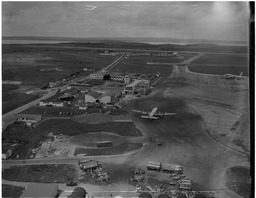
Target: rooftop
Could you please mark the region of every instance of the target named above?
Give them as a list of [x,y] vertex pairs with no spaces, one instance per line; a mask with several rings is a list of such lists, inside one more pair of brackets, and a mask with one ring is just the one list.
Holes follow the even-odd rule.
[[45,184],[35,183],[31,183],[23,193],[20,197],[23,198],[34,197],[32,198],[47,197],[49,198],[55,196],[53,193],[55,192],[58,187],[57,184]]
[[89,95],[95,98],[96,99],[100,97],[102,95],[94,91],[91,91],[89,92],[85,95]]
[[125,87],[132,87],[136,85],[141,82],[143,81],[141,80],[135,80],[135,81]]

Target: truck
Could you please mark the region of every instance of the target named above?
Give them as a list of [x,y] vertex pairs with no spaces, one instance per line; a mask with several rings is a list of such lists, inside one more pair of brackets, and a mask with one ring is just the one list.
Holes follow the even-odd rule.
[[183,170],[182,166],[174,164],[164,163],[162,163],[161,166],[162,167],[162,171],[168,173],[172,173],[183,174]]
[[157,162],[155,162],[149,161],[147,164],[147,170],[158,171],[162,170],[161,169],[161,164]]

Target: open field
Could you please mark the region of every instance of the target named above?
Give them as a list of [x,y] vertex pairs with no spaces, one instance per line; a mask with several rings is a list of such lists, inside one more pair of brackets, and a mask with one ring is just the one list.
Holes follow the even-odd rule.
[[45,165],[34,165],[18,166],[14,166],[4,170],[3,173],[3,179],[11,181],[35,182],[50,183],[64,183],[69,179],[73,180],[77,178],[76,171],[76,169],[74,165],[61,164],[57,164],[53,165],[43,164]]
[[25,189],[26,188],[14,186],[10,185],[2,184],[2,197],[7,198],[19,198]]
[[87,156],[107,155],[116,155],[121,154],[132,151],[138,149],[142,147],[142,143],[122,143],[122,144],[115,146],[98,149],[89,149],[78,147],[76,148],[75,153],[74,155],[78,155],[81,154]]

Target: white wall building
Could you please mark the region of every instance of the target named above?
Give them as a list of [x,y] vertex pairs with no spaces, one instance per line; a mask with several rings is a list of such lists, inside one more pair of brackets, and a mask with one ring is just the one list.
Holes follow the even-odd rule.
[[64,102],[50,101],[40,101],[39,104],[39,106],[50,106],[59,107],[63,107],[64,106]]
[[150,85],[150,81],[148,80],[135,80],[135,81],[125,87],[124,91],[125,93],[125,95],[133,95],[137,93],[145,94],[147,90],[148,90]]
[[102,73],[92,73],[94,74],[90,74],[90,79],[103,80],[104,74]]

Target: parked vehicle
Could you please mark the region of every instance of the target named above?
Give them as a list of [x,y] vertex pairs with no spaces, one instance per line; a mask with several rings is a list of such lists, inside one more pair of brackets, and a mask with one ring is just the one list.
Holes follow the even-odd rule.
[[77,186],[78,184],[76,182],[72,181],[68,181],[66,184],[66,186]]
[[133,172],[136,174],[145,174],[145,171],[141,169],[137,169]]
[[142,175],[135,175],[129,179],[132,181],[141,182],[144,180],[144,176]]

